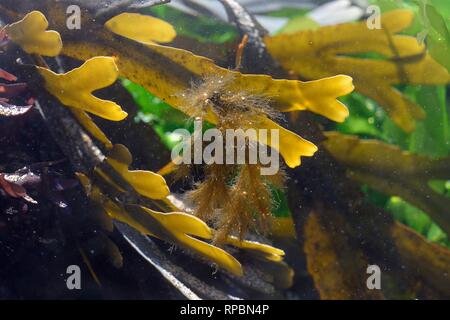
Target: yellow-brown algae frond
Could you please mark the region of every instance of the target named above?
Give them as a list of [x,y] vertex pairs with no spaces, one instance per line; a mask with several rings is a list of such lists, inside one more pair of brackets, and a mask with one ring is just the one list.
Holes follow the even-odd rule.
[[[211,239],[212,235],[212,230],[201,220],[189,214],[179,212],[165,213],[158,212],[144,207],[139,207],[151,217],[156,220],[167,230],[163,233],[157,231],[155,236],[159,237],[164,236],[164,233],[170,233],[170,237],[165,236],[165,238],[184,247],[192,249],[210,261],[214,261],[221,267],[240,277],[243,273],[242,268],[239,262],[231,255],[222,249],[210,244],[196,238]],[[129,210],[130,215],[134,215],[137,212],[134,210]],[[140,220],[143,221],[150,221],[148,220]]]
[[4,30],[11,40],[21,46],[24,51],[30,54],[36,54],[53,57],[59,55],[62,49],[62,41],[59,33],[55,31],[47,31],[48,26],[48,22],[45,16],[40,11],[34,11],[27,14],[22,20],[6,26]]
[[176,32],[172,25],[160,19],[145,15],[134,13],[123,13],[114,17],[105,23],[105,27],[116,34],[126,37],[145,44],[152,44],[155,42],[166,43],[172,41],[176,36]]
[[87,113],[82,110],[74,108],[72,108],[72,112],[73,114],[81,125],[96,139],[104,145],[107,149],[111,149],[113,147],[112,143],[106,135],[95,123]]
[[[266,117],[254,117],[251,127],[255,129],[265,129],[269,131],[265,139],[259,139],[260,143],[267,145],[279,152],[285,161],[286,165],[291,168],[295,168],[301,165],[301,157],[311,157],[316,153],[318,149],[316,145],[289,130],[285,129],[274,121],[271,120]],[[278,130],[279,134],[279,145],[274,145],[270,144],[271,138],[270,134],[272,129]]]
[[[268,75],[256,74],[242,74],[238,72],[219,67],[210,59],[196,55],[188,51],[159,45],[149,45],[149,48],[179,64],[198,76],[198,78],[203,79],[214,77],[232,78],[229,89],[236,92],[247,92],[256,95],[260,95],[271,98],[271,105],[273,109],[282,112],[288,112],[298,110],[309,110],[320,114],[334,121],[343,122],[348,115],[347,107],[335,99],[353,91],[352,77],[344,75],[333,75],[318,80],[306,82],[296,80],[274,79]],[[169,103],[178,108],[182,108],[186,101],[179,95],[175,93],[172,96],[164,97]],[[167,84],[161,84],[167,92],[184,90],[178,86],[173,88],[166,88]],[[147,84],[141,79],[137,79],[133,77],[134,81],[141,84],[145,87]],[[327,85],[331,87],[319,94],[320,90],[326,89]],[[124,66],[123,70],[125,73],[128,66]]]
[[[286,69],[303,79],[313,80],[338,74],[345,74],[354,78],[356,90],[379,103],[388,113],[392,120],[407,133],[415,130],[416,120],[424,119],[425,113],[421,108],[394,87],[400,84],[421,84],[425,85],[448,84],[450,77],[448,71],[431,57],[424,45],[419,43],[416,38],[398,33],[410,26],[414,18],[414,13],[410,10],[399,9],[391,11],[380,16],[382,28],[372,30],[368,29],[365,21],[322,27],[314,31],[308,30],[301,31],[291,34],[281,34],[266,37],[265,42],[272,56]],[[362,58],[355,56],[366,53],[375,53],[385,59]],[[306,88],[311,89],[312,97],[315,88]],[[331,104],[321,104],[326,106]]]
[[112,218],[125,223],[136,229],[143,234],[155,237],[173,244],[192,250],[207,260],[217,264],[220,267],[240,277],[243,273],[241,265],[235,258],[224,250],[206,242],[198,239],[196,237],[202,238],[207,240],[212,238],[212,230],[201,220],[189,214],[178,212],[162,213],[142,206],[134,205],[129,205],[124,208],[119,206],[100,192],[97,187],[94,186],[91,196],[91,200],[101,203],[108,214]]
[[170,192],[165,180],[162,176],[151,171],[135,170],[128,170],[132,162],[132,157],[128,149],[122,145],[114,145],[106,160],[138,193],[145,197],[152,199],[163,199],[167,197]]
[[58,74],[46,68],[38,67],[39,72],[45,80],[45,89],[60,100],[61,103],[69,107],[75,108],[86,111],[108,120],[119,121],[127,117],[127,113],[121,109],[121,107],[114,102],[100,99],[92,95],[92,92],[106,87],[114,83],[118,77],[118,69],[113,57],[96,57],[88,60],[80,67],[63,74]]
[[[195,79],[233,78],[228,87],[229,92],[242,92],[252,96],[269,98],[272,109],[281,112],[287,112],[297,110],[310,110],[336,121],[344,121],[348,113],[348,109],[335,98],[351,92],[353,88],[351,78],[343,75],[335,76],[308,83],[296,80],[274,79],[266,75],[244,74],[219,67],[210,59],[197,55],[185,50],[142,41],[132,34],[140,30],[132,30],[129,35],[110,28],[111,31],[124,37],[145,44],[150,52],[155,52],[165,60],[169,59],[175,66],[179,65],[180,72],[191,72]],[[158,58],[145,56],[146,62],[142,61],[130,60],[125,51],[120,50],[115,52],[119,57],[120,71],[123,76],[141,85],[171,105],[181,110],[191,117],[204,116],[204,120],[217,124],[218,118],[211,108],[201,109],[190,101],[189,88],[185,81],[181,81],[175,72],[168,70],[163,77],[150,64],[158,62]],[[287,165],[292,168],[300,165],[302,156],[311,156],[318,150],[314,145],[294,133],[279,126],[271,119],[266,116],[255,116],[255,118],[247,117],[247,127],[258,129],[274,128],[280,130],[280,137],[283,137],[277,150],[285,160]],[[66,50],[67,55],[80,58],[92,55],[86,49],[75,46]],[[98,52],[106,52],[103,47],[92,46]],[[201,88],[197,83],[192,88]],[[199,82],[207,84],[208,80]],[[326,86],[330,86],[328,90],[324,90]],[[270,141],[260,142],[266,144]],[[320,87],[317,91],[316,86]]]
[[[186,50],[158,45],[139,36],[140,30],[132,23],[127,25],[125,33],[118,25],[114,28],[107,24],[107,28],[111,31],[126,38],[142,43],[147,44],[150,49],[179,64],[202,79],[209,78],[232,78],[229,89],[235,92],[243,91],[258,95],[273,97],[272,106],[276,111],[287,112],[297,110],[311,110],[335,121],[342,122],[349,115],[346,107],[335,99],[349,93],[353,90],[352,79],[344,75],[339,75],[310,82],[305,82],[294,80],[274,79],[266,75],[243,74],[219,67],[210,59],[196,55]],[[173,92],[173,95],[161,97],[173,106],[184,110],[190,116],[196,116],[186,108],[186,101],[173,91],[184,91],[179,85],[170,87],[169,83],[158,83],[159,89],[165,92]],[[147,88],[149,81],[145,81],[145,76],[136,77],[136,73],[127,75],[128,64],[121,68],[125,76]],[[155,87],[147,89],[154,92]],[[146,36],[151,37],[151,32]]]
[[[205,222],[189,214],[181,212],[176,212],[162,213],[142,206],[134,205],[120,206],[103,194],[97,186],[92,184],[88,177],[82,174],[77,174],[87,194],[93,202],[104,209],[110,218],[126,223],[137,230],[146,235],[152,236],[193,251],[210,261],[215,263],[220,267],[238,276],[243,274],[242,266],[234,257],[224,250],[206,242],[195,238],[196,237],[206,240],[211,240],[216,232],[208,226]],[[265,244],[252,241],[240,240],[234,237],[227,237],[225,240],[226,244],[239,248],[268,262],[282,263],[281,260],[284,255],[284,251]]]

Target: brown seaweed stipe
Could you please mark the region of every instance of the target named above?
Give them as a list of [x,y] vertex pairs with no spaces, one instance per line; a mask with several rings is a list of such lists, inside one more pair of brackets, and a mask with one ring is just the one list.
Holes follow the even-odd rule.
[[[204,165],[204,180],[196,184],[195,188],[186,195],[194,205],[194,214],[200,218],[211,223],[218,229],[214,241],[218,244],[223,243],[228,235],[236,235],[242,239],[250,228],[254,228],[260,232],[267,233],[273,204],[271,194],[270,185],[283,186],[284,180],[283,173],[279,172],[272,176],[263,176],[259,173],[262,166],[258,158],[256,164],[250,164],[249,157],[250,149],[255,147],[255,143],[246,138],[245,143],[246,152],[245,159],[245,164],[238,164],[236,157],[233,164],[214,164]],[[246,130],[254,117],[263,116],[271,118],[279,118],[280,114],[271,108],[269,98],[245,92],[240,92],[228,88],[234,77],[208,76],[201,82],[193,85],[183,96],[186,102],[186,113],[194,114],[196,118],[207,118],[212,111],[217,117],[217,128],[223,135],[229,129],[235,130],[239,129]],[[188,172],[196,166],[183,164],[178,167],[176,175],[179,178],[192,176]],[[237,140],[233,149],[237,150]]]

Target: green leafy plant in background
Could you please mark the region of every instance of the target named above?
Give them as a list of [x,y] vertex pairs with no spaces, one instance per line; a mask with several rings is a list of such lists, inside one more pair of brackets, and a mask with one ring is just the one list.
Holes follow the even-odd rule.
[[219,44],[229,41],[237,37],[237,31],[230,25],[225,23],[202,15],[194,16],[189,15],[168,6],[157,6],[150,9],[149,12],[154,15],[172,24],[175,28],[178,35],[187,36],[202,42],[216,43]]
[[284,26],[279,32],[282,33],[290,33],[302,30],[312,29],[316,29],[320,26],[317,22],[310,18],[306,16],[309,10],[296,9],[284,8],[286,9],[279,10],[270,14],[270,16],[277,17],[284,17],[289,18],[288,22]]
[[409,226],[423,235],[427,237],[428,240],[438,243],[442,245],[449,246],[450,244],[448,238],[442,230],[434,223],[432,221],[427,214],[399,198],[397,197],[391,197],[387,204],[386,208],[393,213],[395,219]]
[[426,36],[428,48],[431,54],[435,59],[449,70],[450,70],[450,34],[449,30],[450,22],[450,9],[447,1],[437,0],[416,0],[416,2],[419,6],[420,10],[419,18],[424,29],[422,33],[425,38]]
[[191,129],[192,125],[189,124],[187,116],[180,111],[172,107],[140,86],[126,79],[122,80],[123,86],[128,90],[139,107],[139,111],[136,116],[135,121],[139,122],[143,122],[151,125],[162,141],[171,150],[179,141],[179,137],[173,134],[173,131],[179,128]]
[[414,24],[407,30],[407,34],[417,35],[419,41],[426,41],[430,54],[441,64],[450,70],[450,34],[449,30],[450,24],[450,7],[447,0],[406,0],[402,1],[392,0],[369,0],[370,3],[379,6],[382,12],[386,12],[392,10],[400,8],[408,8],[412,10],[416,13],[416,18]]

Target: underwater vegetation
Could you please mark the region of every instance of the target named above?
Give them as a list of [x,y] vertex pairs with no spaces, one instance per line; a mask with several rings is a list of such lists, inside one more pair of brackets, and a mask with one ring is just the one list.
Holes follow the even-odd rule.
[[[374,0],[359,6],[337,0],[311,10],[318,5],[294,6],[284,0],[269,9],[234,0],[207,1],[210,5],[189,7],[189,1],[95,1],[73,0],[17,1],[2,0],[0,8],[0,298],[287,299],[432,299],[450,298],[450,160],[449,84],[450,10],[441,0],[402,1]],[[65,271],[69,265],[79,265],[83,273],[83,290],[67,291]],[[367,287],[368,267],[375,264],[382,272],[382,287],[374,290]],[[178,129],[194,136],[184,146],[193,151],[173,158],[173,151],[183,139]],[[204,156],[207,149],[215,160],[231,151],[226,161],[197,161],[197,150]],[[275,174],[262,174],[274,156],[282,162]],[[197,144],[196,136],[214,131],[214,149],[205,138]],[[383,12],[380,16],[367,16],[369,3]],[[323,14],[340,6],[339,20]],[[369,27],[369,20],[377,18],[379,26]],[[261,157],[261,150],[269,149],[270,157]],[[229,132],[240,132],[228,141]],[[260,156],[252,158],[256,147]]]

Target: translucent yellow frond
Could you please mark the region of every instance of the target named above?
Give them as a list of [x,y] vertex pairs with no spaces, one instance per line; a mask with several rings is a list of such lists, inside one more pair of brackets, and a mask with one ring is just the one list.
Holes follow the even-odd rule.
[[209,238],[212,236],[211,231],[207,225],[201,220],[191,215],[183,213],[163,213],[154,211],[144,207],[139,207],[155,219],[164,226],[177,241],[181,244],[196,251],[208,259],[217,263],[223,268],[237,275],[242,275],[242,269],[240,263],[233,257],[225,251],[215,246],[192,237],[189,235]]
[[[197,237],[208,240],[213,238],[214,231],[202,220],[190,214],[179,212],[162,213],[142,206],[134,205],[128,205],[123,208],[119,206],[103,194],[97,186],[92,185],[88,177],[79,173],[77,175],[86,192],[89,196],[91,200],[100,205],[110,217],[127,224],[144,234],[155,237],[160,239],[183,247],[192,250],[208,260],[214,262],[220,267],[238,276],[242,275],[243,271],[240,263],[232,256],[224,250],[194,237]],[[282,263],[282,257],[285,254],[283,250],[275,248],[269,245],[247,240],[240,240],[232,236],[226,238],[226,243],[249,253],[257,257],[263,264],[272,262],[276,263],[275,267]],[[128,157],[125,153],[124,160]]]
[[[112,203],[109,203],[107,210],[114,218],[128,224],[143,233],[183,247],[192,250],[206,259],[215,263],[222,268],[238,276],[242,275],[242,268],[240,263],[231,255],[222,249],[198,239],[194,238],[189,235],[199,235],[210,236],[209,229],[201,220],[191,215],[180,213],[162,213],[140,206],[134,205],[126,206],[124,211]],[[180,217],[183,223],[179,222]]]
[[[342,122],[349,116],[349,112],[346,106],[337,100],[337,98],[351,93],[354,89],[351,76],[340,75],[313,81],[303,82],[299,84],[299,92],[303,99],[300,100],[307,109],[337,122]],[[292,111],[296,109],[286,110],[288,111]]]
[[172,25],[160,19],[145,15],[134,13],[123,13],[114,17],[105,23],[106,28],[115,33],[124,37],[126,37],[142,43],[150,43],[157,42],[164,43],[172,41],[176,36],[176,32]]
[[[251,125],[252,128],[261,129],[268,129],[267,139],[263,140],[259,138],[259,142],[270,146],[280,153],[289,167],[294,168],[300,165],[302,156],[306,156],[308,157],[313,156],[318,149],[314,144],[304,139],[295,133],[284,128],[273,121],[265,117],[258,117]],[[279,141],[278,145],[271,146],[271,135],[269,131],[273,129],[278,130],[279,134]]]
[[90,179],[85,175],[85,174],[77,172],[75,173],[79,181],[88,196],[90,194],[92,187]]
[[[350,93],[353,89],[350,77],[344,76],[340,76],[328,78],[321,81],[305,82],[293,80],[274,79],[266,75],[260,75],[244,74],[219,67],[210,59],[196,55],[186,50],[158,45],[153,43],[144,43],[152,50],[168,58],[172,61],[178,63],[193,73],[200,77],[206,77],[213,74],[218,76],[229,77],[233,78],[230,84],[230,89],[248,92],[252,94],[261,94],[266,96],[273,100],[273,106],[277,109],[283,112],[287,112],[297,110],[309,110],[320,114],[331,119],[342,122],[348,114],[347,108],[335,100],[338,97]],[[181,108],[184,103],[178,95],[174,94],[169,97],[163,97],[168,99],[167,101],[177,107]],[[116,30],[108,28],[113,32],[135,41],[144,42],[133,35],[133,32],[121,33]],[[142,78],[136,79],[132,76],[132,80],[144,85],[150,83]],[[318,92],[328,85],[332,86],[321,96],[317,95]],[[129,67],[125,64],[120,68],[125,74]],[[167,88],[168,91],[176,90],[176,87]],[[135,26],[131,27],[135,32],[139,32]],[[161,83],[163,87],[166,85]]]
[[[273,101],[273,106],[282,112],[289,111],[307,109],[325,116],[333,120],[342,122],[349,115],[346,107],[335,98],[349,93],[353,90],[352,79],[346,76],[338,76],[311,82],[305,82],[290,80],[277,80],[265,75],[251,75],[243,74],[218,67],[209,59],[197,56],[187,51],[154,45],[152,49],[169,56],[174,61],[181,63],[190,70],[202,76],[213,73],[226,78],[231,73],[232,80],[229,89],[264,95]],[[300,165],[302,156],[311,156],[318,150],[315,145],[292,132],[280,126],[268,118],[262,117],[257,119],[249,119],[249,128],[268,129],[278,129],[280,136],[279,147],[273,146],[281,155],[289,167],[293,168]],[[214,116],[210,115],[207,120],[215,124]],[[268,135],[268,140],[259,142],[269,145],[270,135]],[[178,104],[184,104],[181,100]]]
[[105,134],[95,123],[87,113],[79,109],[72,108],[72,111],[74,115],[77,119],[80,124],[96,139],[100,142],[108,149],[112,148],[112,146],[113,146],[111,142]]
[[[348,113],[338,102],[322,95],[337,95],[342,88],[344,92],[351,91],[352,85],[349,79],[332,77],[341,74],[352,76],[356,90],[379,103],[384,108],[395,123],[405,131],[410,132],[415,129],[416,121],[425,118],[425,113],[416,104],[394,87],[399,84],[421,84],[426,85],[447,84],[450,80],[450,76],[446,69],[438,63],[428,54],[425,46],[419,43],[415,37],[395,34],[410,26],[414,14],[409,10],[395,10],[381,16],[381,29],[368,30],[366,20],[358,23],[347,23],[323,27],[316,30],[305,30],[290,34],[281,34],[274,36],[268,36],[264,39],[268,49],[275,59],[286,69],[294,73],[301,79],[314,80],[300,84],[300,90],[309,104],[308,109],[336,121],[342,121]],[[375,59],[358,57],[359,54],[375,54],[382,57]],[[300,110],[299,106],[287,110]]]
[[281,261],[285,253],[283,250],[267,245],[256,242],[245,240],[240,240],[235,237],[229,236],[226,240],[227,243],[232,245],[236,247],[247,251],[251,251],[262,255],[268,259],[266,260],[273,261]]
[[40,73],[45,81],[45,87],[49,92],[60,100],[64,105],[86,111],[108,120],[117,121],[123,120],[128,114],[120,108],[115,102],[100,99],[92,95],[92,92],[106,87],[112,84],[117,80],[118,74],[118,70],[113,58],[109,57],[96,57],[87,61],[80,67],[63,74],[57,74],[52,71],[45,68],[38,67]]
[[262,75],[252,75],[236,73],[235,78],[230,87],[230,89],[246,91],[252,93],[263,94],[273,101],[272,106],[276,109],[282,112],[288,112],[302,110],[308,110],[321,115],[333,121],[342,122],[348,117],[349,113],[345,105],[339,102],[337,98],[348,94],[352,92],[354,88],[351,77],[340,75],[321,79],[314,81],[305,82],[294,80],[288,80],[274,79],[268,76]]
[[205,222],[198,218],[190,214],[180,212],[164,213],[157,212],[146,208],[142,208],[149,214],[158,219],[163,225],[172,230],[181,230],[185,233],[206,239],[211,239],[213,235],[211,230]]
[[[186,107],[190,104],[181,93],[189,91],[190,80],[210,79],[214,76],[232,79],[228,85],[230,90],[266,97],[270,100],[270,106],[279,111],[284,112],[303,110],[308,110],[322,115],[330,119],[341,122],[348,116],[348,109],[336,99],[352,91],[353,87],[351,78],[346,76],[334,76],[316,81],[306,82],[295,80],[274,79],[266,75],[260,75],[244,74],[219,67],[210,59],[196,55],[186,50],[163,46],[155,43],[145,42],[135,36],[130,32],[122,32],[109,26],[110,31],[130,39],[145,44],[138,50],[130,45],[131,55],[129,51],[114,47],[115,54],[119,57],[118,64],[121,75],[139,84],[174,107],[179,109],[191,116],[196,116],[193,111]],[[249,118],[248,122],[259,128],[267,128],[280,129],[280,146],[278,151],[285,160],[289,167],[296,167],[301,163],[300,156],[311,156],[318,150],[314,145],[268,119],[254,119]],[[101,52],[109,52],[108,46],[100,45],[70,45],[65,46],[65,53],[71,56],[80,58]],[[157,72],[159,66],[167,64],[167,58],[173,63],[170,70]],[[210,111],[205,120],[216,123],[217,116]],[[184,75],[183,79],[178,75]]]
[[107,158],[107,162],[141,195],[151,199],[164,199],[170,192],[165,180],[162,176],[150,171],[136,170],[132,171],[128,169],[132,161],[132,157],[128,149],[122,145],[114,145],[113,148]]
[[398,10],[393,10],[382,15],[382,19],[381,21],[384,27],[388,29],[391,32],[398,32],[410,26],[414,19],[414,15],[412,11],[403,9],[396,9]]
[[354,89],[351,77],[342,75],[325,78],[315,81],[305,82],[294,80],[274,79],[266,75],[244,74],[219,67],[210,59],[196,55],[188,51],[181,49],[167,47],[154,44],[148,46],[153,50],[171,59],[171,60],[181,64],[190,71],[202,77],[205,77],[212,74],[226,78],[233,78],[229,86],[231,90],[243,91],[253,94],[258,94],[266,96],[272,100],[273,107],[282,112],[287,112],[299,110],[308,110],[322,115],[332,120],[342,122],[348,116],[348,112],[347,108],[335,99],[339,97],[351,93]]
[[[238,276],[242,275],[242,268],[240,263],[231,255],[222,249],[198,239],[189,236],[189,234],[202,235],[209,238],[210,234],[209,228],[200,220],[194,216],[181,213],[163,213],[139,206],[129,206],[125,209],[120,208],[110,200],[103,203],[105,209],[111,217],[119,221],[126,223],[142,233],[180,246],[184,248],[192,250],[209,261],[213,262],[222,268]],[[98,197],[98,192],[95,201],[105,201]]]
[[283,238],[292,238],[292,239],[296,238],[296,234],[295,227],[292,217],[274,217],[272,218],[271,227],[271,233],[272,233],[274,237]]
[[62,49],[62,41],[59,33],[55,31],[47,31],[48,26],[48,22],[45,16],[40,11],[34,11],[27,14],[22,20],[6,26],[4,29],[9,38],[16,43],[21,46],[24,51],[30,54],[36,54],[53,57],[59,55]]

